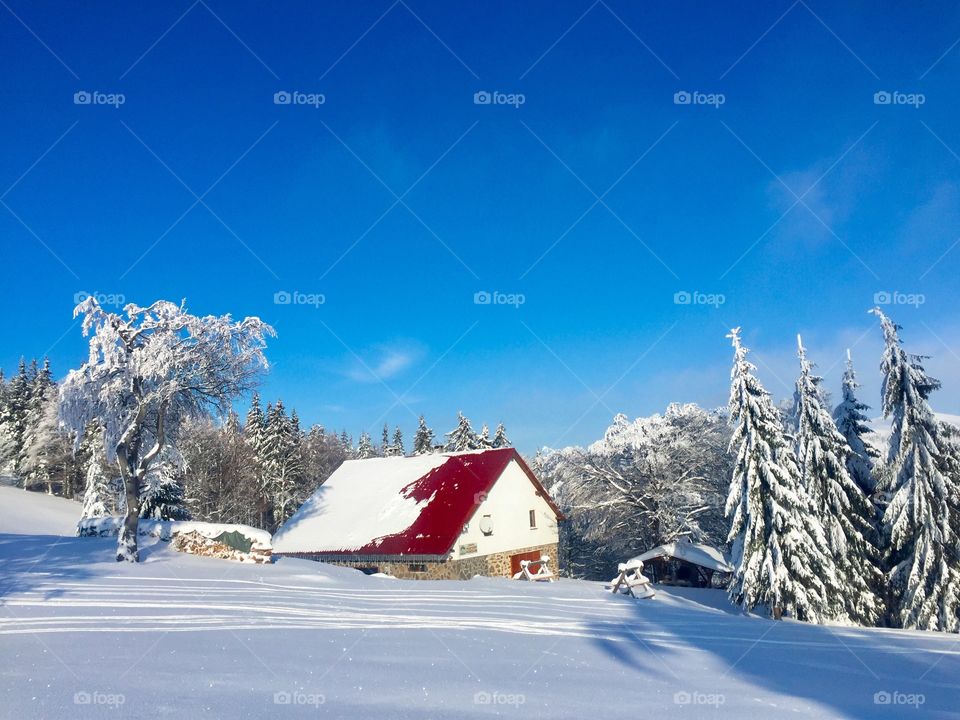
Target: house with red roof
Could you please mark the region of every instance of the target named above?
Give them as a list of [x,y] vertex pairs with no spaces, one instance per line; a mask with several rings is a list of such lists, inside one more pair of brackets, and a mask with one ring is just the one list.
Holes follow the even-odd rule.
[[512,447],[474,451],[405,457],[388,457],[346,461],[273,536],[273,556],[299,557],[407,578],[438,579],[466,579],[476,575],[513,577],[523,560],[537,560],[544,554],[557,561],[558,523],[564,517],[522,457]]

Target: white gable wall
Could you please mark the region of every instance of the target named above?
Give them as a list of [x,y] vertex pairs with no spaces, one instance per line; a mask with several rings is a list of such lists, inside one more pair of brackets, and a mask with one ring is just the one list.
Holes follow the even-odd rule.
[[[558,540],[558,528],[555,513],[545,499],[537,495],[537,490],[516,460],[512,460],[507,466],[469,522],[467,531],[454,543],[451,558],[462,559],[542,545],[556,544]],[[481,517],[490,514],[493,532],[487,537],[481,530]],[[477,552],[461,553],[461,545],[476,544]],[[537,528],[530,528],[529,510],[535,510]]]

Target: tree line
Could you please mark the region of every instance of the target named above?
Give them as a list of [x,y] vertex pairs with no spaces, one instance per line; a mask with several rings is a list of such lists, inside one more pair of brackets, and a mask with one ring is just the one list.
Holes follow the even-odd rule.
[[[231,409],[223,420],[209,413],[191,417],[147,467],[138,488],[139,517],[169,520],[192,519],[222,523],[245,524],[274,531],[346,460],[407,455],[400,427],[390,435],[386,425],[378,445],[363,431],[356,446],[347,431],[329,432],[320,423],[303,430],[296,409],[289,412],[281,399],[264,407],[255,391],[244,421]],[[82,501],[81,519],[126,514],[126,493],[117,463],[108,462],[103,432],[95,421],[86,426],[79,439],[58,422],[59,387],[45,358],[42,363],[21,361],[15,375],[8,381],[0,370],[0,473],[23,488]],[[492,438],[485,424],[478,434],[461,412],[456,427],[445,435],[445,442],[435,442],[434,434],[421,415],[412,448],[413,455],[511,446],[502,422]]]

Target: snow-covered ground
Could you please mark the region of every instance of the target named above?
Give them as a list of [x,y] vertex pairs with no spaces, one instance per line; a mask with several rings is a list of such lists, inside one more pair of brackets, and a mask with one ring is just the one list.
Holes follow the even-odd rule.
[[492,716],[562,718],[728,717],[960,717],[960,639],[954,635],[824,627],[746,617],[730,610],[721,591],[662,589],[654,600],[638,601],[603,594],[601,584],[575,581],[540,584],[488,579],[459,582],[397,581],[305,561],[283,560],[271,566],[256,566],[178,554],[151,538],[139,566],[113,563],[114,539],[72,537],[78,504],[0,486],[0,718],[170,717],[183,718],[483,718]]

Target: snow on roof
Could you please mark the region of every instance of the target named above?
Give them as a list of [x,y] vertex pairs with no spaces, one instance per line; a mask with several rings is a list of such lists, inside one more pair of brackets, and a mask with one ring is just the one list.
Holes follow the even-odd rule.
[[375,555],[443,555],[447,553],[484,497],[511,461],[516,460],[552,506],[549,496],[513,448],[406,457],[393,457],[346,461],[333,474],[273,536],[274,553],[313,553]]
[[723,554],[718,549],[702,544],[683,541],[660,545],[628,561],[638,560],[643,562],[662,557],[669,557],[679,559],[720,572],[733,572],[734,568],[725,560]]

